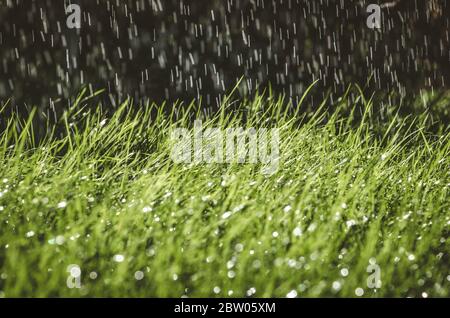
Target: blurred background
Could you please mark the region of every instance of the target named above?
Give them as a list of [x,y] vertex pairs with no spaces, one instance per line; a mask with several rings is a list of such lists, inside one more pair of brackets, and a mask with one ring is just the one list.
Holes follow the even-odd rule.
[[[347,0],[110,0],[61,1],[46,0],[0,0],[0,102],[9,102],[19,108],[35,105],[43,109],[64,109],[84,86],[91,92],[105,88],[101,98],[113,107],[121,100],[131,96],[138,105],[150,100],[159,103],[180,100],[188,102],[201,97],[204,107],[217,107],[224,95],[242,78],[239,92],[244,95],[270,87],[276,94],[283,94],[295,104],[313,81],[319,80],[311,97],[321,99],[329,93],[332,100],[338,98],[352,82],[358,84],[366,91],[406,97],[416,96],[424,91],[445,92],[450,83],[450,0],[351,1]],[[81,28],[67,28],[65,8],[70,4],[79,4],[81,9]],[[381,5],[381,29],[367,28],[367,7],[371,2]]]

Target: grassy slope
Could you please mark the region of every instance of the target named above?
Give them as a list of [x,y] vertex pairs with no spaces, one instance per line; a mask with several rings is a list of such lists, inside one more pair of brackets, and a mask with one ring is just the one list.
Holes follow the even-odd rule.
[[[281,131],[281,165],[277,173],[269,177],[260,174],[260,167],[252,165],[176,165],[170,160],[167,136],[170,127],[187,126],[188,118],[176,120],[153,109],[132,114],[125,105],[106,123],[101,112],[85,112],[75,105],[59,122],[69,133],[62,136],[49,133],[39,146],[34,145],[31,125],[11,116],[7,129],[0,136],[0,295],[7,296],[229,296],[245,296],[254,287],[256,296],[285,296],[294,289],[301,296],[355,296],[355,288],[363,288],[365,296],[421,296],[424,292],[431,296],[450,296],[449,265],[450,239],[449,159],[450,145],[448,132],[433,137],[425,133],[425,124],[409,125],[393,116],[381,133],[370,119],[371,105],[366,101],[366,114],[359,125],[350,125],[352,117],[328,116],[325,124],[319,111],[315,117],[304,118],[301,125],[289,119],[300,117],[282,112],[281,103],[256,97],[247,107],[246,125],[257,127],[268,117]],[[372,257],[381,268],[382,287],[375,291],[367,288],[367,267]],[[209,121],[212,126],[231,127],[238,125],[242,114],[224,111]],[[78,264],[82,272],[82,289],[69,289],[66,285],[69,264]],[[137,271],[145,273],[142,281],[134,278]],[[124,262],[117,262],[114,255],[124,255]],[[229,218],[222,218],[226,211],[233,212]]]

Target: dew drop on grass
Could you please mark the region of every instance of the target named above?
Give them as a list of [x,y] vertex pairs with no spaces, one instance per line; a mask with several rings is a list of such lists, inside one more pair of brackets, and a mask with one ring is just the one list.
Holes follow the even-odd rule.
[[319,253],[317,251],[313,251],[315,252],[311,253],[310,258],[312,261],[316,261],[318,258],[319,257]]
[[297,267],[297,262],[293,259],[289,259],[288,261],[288,265],[290,268],[294,268]]
[[[72,278],[77,278],[81,276],[81,269],[79,265],[75,264],[72,264],[67,267],[67,272],[69,272],[70,276],[74,277]],[[52,271],[50,268],[49,271]]]
[[300,237],[302,235],[302,231],[301,228],[297,227],[293,230],[293,235],[297,237]]
[[142,210],[143,213],[148,213],[152,211],[152,208],[148,206],[145,206]]
[[248,289],[246,294],[248,295],[246,296],[253,296],[256,292],[256,288],[254,287],[250,287],[252,288]]
[[350,228],[357,224],[357,223],[356,221],[352,219],[353,220],[350,220],[346,221],[346,224],[347,228]]
[[34,231],[30,231],[26,233],[26,237],[29,238],[33,237],[35,234],[35,232]]
[[55,239],[55,243],[58,245],[63,245],[65,241],[65,240],[64,236],[60,235],[58,235]]
[[120,254],[116,254],[118,255],[114,255],[113,260],[118,263],[120,263],[124,261],[125,257],[122,255]]
[[222,219],[226,219],[230,217],[232,214],[230,211],[228,211],[224,213],[223,212]]
[[313,232],[315,231],[317,227],[316,223],[313,223],[309,225],[307,231],[309,232]]
[[66,207],[67,206],[67,202],[66,201],[62,201],[58,203],[57,206],[59,209],[62,209]]
[[227,276],[229,277],[227,278],[233,279],[235,276],[236,275],[234,271],[228,271]]
[[167,191],[163,197],[166,198],[170,198],[168,197],[172,196],[172,192],[168,191]]
[[297,292],[296,290],[292,290],[285,296],[288,298],[296,298],[297,296]]
[[347,277],[349,273],[348,269],[346,268],[342,268],[340,272],[343,277]]
[[356,296],[360,297],[364,295],[364,290],[362,288],[358,287],[357,289],[356,287],[355,294]]
[[134,275],[135,279],[138,280],[138,281],[143,279],[144,277],[144,273],[141,271],[136,271]]
[[259,269],[261,266],[261,262],[259,260],[255,260],[252,265],[254,267],[252,268]]
[[339,291],[341,288],[341,283],[337,281],[335,281],[332,283],[332,287],[335,291]]

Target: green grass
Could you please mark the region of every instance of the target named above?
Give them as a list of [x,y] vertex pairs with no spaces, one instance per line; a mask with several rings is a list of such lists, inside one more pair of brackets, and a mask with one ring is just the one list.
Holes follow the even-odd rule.
[[[89,100],[80,96],[75,104],[58,119],[58,123],[41,127],[34,111],[26,121],[15,114],[6,117],[0,112],[3,128],[0,141],[0,296],[56,296],[179,297],[183,296],[282,297],[295,290],[298,296],[355,296],[355,290],[362,287],[365,297],[395,296],[432,297],[450,296],[450,196],[450,146],[449,133],[443,127],[432,135],[427,128],[430,117],[404,118],[391,114],[381,122],[376,119],[376,107],[362,96],[353,106],[343,100],[334,110],[325,110],[326,101],[317,112],[303,115],[279,99],[257,96],[239,106],[226,100],[220,112],[205,116],[195,104],[183,108],[151,105],[139,112],[126,103],[108,117],[99,107],[89,111]],[[174,164],[170,158],[169,132],[175,127],[192,127],[193,118],[203,117],[204,126],[231,127],[279,127],[281,140],[281,160],[279,170],[271,176],[262,175],[258,164],[208,164],[194,165]],[[382,287],[375,290],[367,287],[369,262],[376,262],[381,271]],[[67,288],[68,267],[75,263],[81,268],[81,288]],[[35,135],[38,130],[46,130],[45,134]]]

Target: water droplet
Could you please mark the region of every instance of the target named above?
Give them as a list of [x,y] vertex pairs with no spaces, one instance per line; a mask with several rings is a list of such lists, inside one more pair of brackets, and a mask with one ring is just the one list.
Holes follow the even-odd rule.
[[360,288],[356,288],[355,292],[356,296],[360,297],[364,295],[364,291],[363,289],[359,287]]
[[222,216],[222,219],[226,219],[230,217],[232,214],[230,211],[225,212]]
[[293,235],[297,237],[300,237],[302,235],[302,231],[301,228],[297,227],[293,230]]
[[118,255],[114,255],[113,259],[115,262],[120,263],[124,261],[125,257],[123,255],[117,254]]
[[138,281],[143,279],[144,277],[144,273],[141,271],[136,271],[134,275],[135,279],[138,280]]
[[62,201],[58,203],[57,206],[59,209],[62,209],[66,207],[67,206],[67,202],[66,201]]
[[346,224],[347,228],[350,228],[357,224],[358,223],[354,220],[350,220],[346,221]]
[[288,298],[296,298],[297,296],[297,292],[296,290],[292,290],[285,296]]
[[341,288],[341,283],[337,281],[335,281],[332,283],[332,287],[335,291],[339,291]]
[[142,210],[143,213],[148,213],[152,211],[153,209],[151,207],[147,206],[145,206]]
[[69,273],[73,278],[77,278],[81,276],[81,270],[78,264],[72,264],[68,266],[67,270]]
[[250,287],[252,288],[248,289],[246,294],[248,295],[246,296],[251,296],[255,294],[256,292],[256,288],[254,287]]

